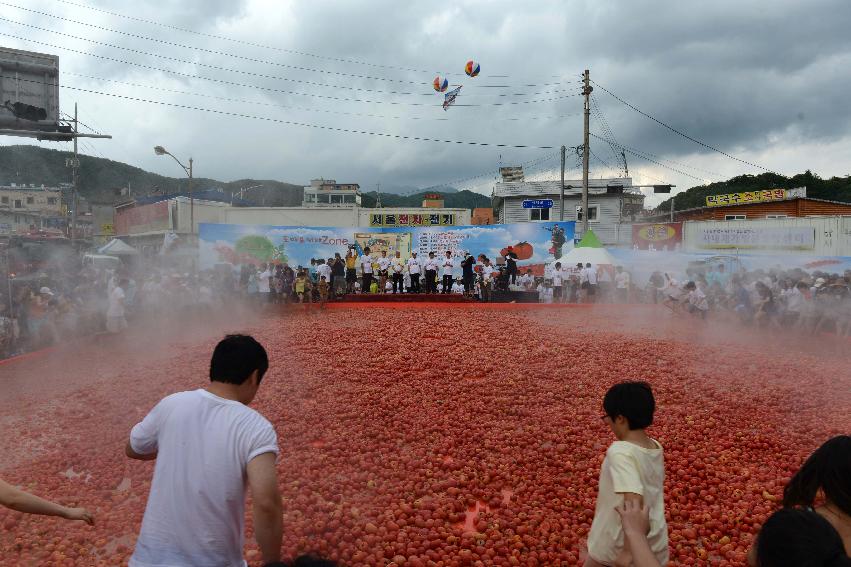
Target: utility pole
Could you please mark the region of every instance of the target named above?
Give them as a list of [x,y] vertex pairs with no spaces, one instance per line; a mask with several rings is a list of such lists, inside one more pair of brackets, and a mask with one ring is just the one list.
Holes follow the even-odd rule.
[[77,104],[75,101],[74,118],[74,155],[72,163],[72,183],[73,185],[71,203],[72,208],[71,231],[71,241],[74,242],[76,238],[78,210],[78,169],[79,165],[78,152],[78,140],[77,136],[78,130],[78,113]]
[[566,149],[564,145],[562,145],[560,150],[561,158],[561,173],[560,196],[560,221],[564,221],[564,210],[565,188],[564,175],[565,177],[565,155]]
[[376,208],[382,208],[380,196],[380,184],[377,184],[376,187],[377,191]]
[[195,234],[194,213],[193,182],[193,158],[191,157],[189,158],[188,177],[188,190],[190,201],[190,232],[193,236]]
[[674,195],[672,195],[670,201],[670,222],[674,222]]
[[625,152],[622,148],[621,155],[624,165],[625,177],[629,177],[628,166],[625,154]]
[[584,96],[584,123],[583,146],[583,174],[582,197],[582,236],[584,237],[588,229],[588,193],[589,171],[589,139],[590,117],[590,96],[593,89],[590,85],[590,71],[586,69],[584,72],[583,82],[584,84],[582,93]]

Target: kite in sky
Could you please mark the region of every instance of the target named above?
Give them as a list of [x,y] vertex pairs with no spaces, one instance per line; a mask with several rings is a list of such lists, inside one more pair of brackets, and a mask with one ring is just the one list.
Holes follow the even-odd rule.
[[[449,86],[448,79],[439,75],[434,78],[433,87],[436,92],[444,93],[444,101],[442,106],[445,111],[456,102],[456,100],[461,91],[462,85],[460,85],[448,92],[446,92]],[[479,63],[473,60],[468,60],[465,65],[465,72],[469,77],[474,78],[479,75],[481,69]]]
[[458,87],[444,94],[445,98],[443,104],[443,108],[445,112],[450,106],[452,106],[455,102],[457,97],[461,90],[462,86],[458,86]]

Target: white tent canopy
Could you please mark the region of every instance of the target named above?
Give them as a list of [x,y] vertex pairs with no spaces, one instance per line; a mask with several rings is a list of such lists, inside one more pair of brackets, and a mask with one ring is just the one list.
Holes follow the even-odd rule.
[[578,262],[583,264],[590,263],[593,265],[613,265],[617,262],[605,248],[581,247],[575,247],[557,260],[564,267],[575,266]]
[[98,249],[98,254],[114,256],[127,256],[136,255],[140,252],[133,247],[118,239],[112,239],[110,242]]

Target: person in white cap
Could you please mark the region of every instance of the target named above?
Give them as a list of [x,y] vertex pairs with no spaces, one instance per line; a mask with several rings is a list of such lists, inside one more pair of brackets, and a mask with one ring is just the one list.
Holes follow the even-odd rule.
[[127,285],[127,277],[121,277],[116,285],[109,295],[108,307],[106,315],[106,323],[107,331],[114,334],[119,332],[127,328],[127,323],[125,317],[125,301],[126,295],[124,289]]

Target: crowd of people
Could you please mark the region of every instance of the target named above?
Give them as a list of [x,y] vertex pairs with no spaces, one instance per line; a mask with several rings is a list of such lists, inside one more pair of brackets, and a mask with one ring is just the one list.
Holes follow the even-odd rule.
[[[163,398],[130,432],[124,453],[132,459],[157,462],[141,527],[129,565],[133,567],[243,564],[246,490],[251,489],[254,533],[265,567],[283,567],[281,552],[284,531],[277,465],[279,450],[276,430],[268,420],[250,406],[270,365],[265,348],[249,335],[229,335],[215,347],[210,364],[210,382],[206,388],[176,393]],[[606,451],[600,472],[595,511],[588,536],[586,567],[616,566],[661,567],[669,563],[668,527],[665,519],[663,447],[646,432],[653,423],[657,405],[650,384],[632,381],[613,385],[602,398],[603,419],[616,439]],[[764,523],[748,556],[748,564],[757,567],[851,567],[851,435],[838,435],[817,449],[785,486],[782,506]],[[50,515],[93,523],[97,518],[84,508],[68,508],[47,501],[0,481],[0,504],[21,512]],[[334,565],[328,561],[305,557],[295,564]],[[216,469],[216,475],[207,475],[198,467]]]

